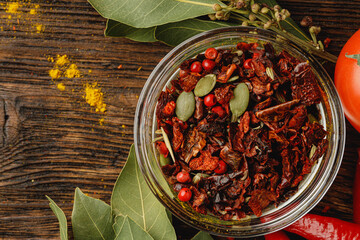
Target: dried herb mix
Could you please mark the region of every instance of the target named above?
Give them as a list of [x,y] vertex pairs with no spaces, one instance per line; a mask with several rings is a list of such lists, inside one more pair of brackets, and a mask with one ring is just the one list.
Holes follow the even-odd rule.
[[[320,114],[315,106],[321,101],[321,92],[316,82],[316,78],[307,62],[302,62],[285,51],[277,53],[271,44],[265,44],[263,49],[256,43],[240,43],[233,49],[218,49],[210,48],[204,53],[183,62],[180,67],[179,76],[171,82],[171,86],[160,94],[156,110],[157,125],[165,137],[156,139],[156,146],[161,155],[162,170],[168,182],[177,193],[179,200],[188,202],[198,213],[215,215],[224,220],[236,220],[252,214],[260,216],[265,208],[272,204],[276,206],[297,191],[298,185],[316,162],[326,151],[328,146],[327,133],[318,122]],[[169,159],[169,150],[174,160]]]

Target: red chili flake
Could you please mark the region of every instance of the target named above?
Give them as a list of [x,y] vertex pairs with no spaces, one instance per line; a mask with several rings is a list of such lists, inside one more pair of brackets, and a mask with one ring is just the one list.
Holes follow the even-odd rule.
[[322,210],[321,212],[323,213],[327,213],[330,209],[331,207],[328,205],[326,205]]
[[331,43],[332,40],[330,38],[326,38],[323,42],[324,43],[324,47],[327,48],[328,48],[330,43]]
[[165,116],[172,116],[174,114],[176,105],[174,101],[170,101],[172,102],[168,102],[165,107],[164,106],[163,112]]
[[120,64],[117,68],[117,69],[121,69],[122,68],[122,64]]

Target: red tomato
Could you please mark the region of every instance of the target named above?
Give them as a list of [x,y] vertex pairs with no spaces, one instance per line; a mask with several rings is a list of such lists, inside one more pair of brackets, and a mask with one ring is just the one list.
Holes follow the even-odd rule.
[[360,43],[360,30],[358,30],[347,42],[343,48],[339,56],[336,64],[335,73],[335,85],[339,94],[344,110],[346,116],[349,121],[356,130],[360,133]]
[[202,71],[202,66],[201,62],[197,61],[195,62],[193,62],[190,67],[190,71],[192,72],[199,73]]
[[227,165],[224,161],[220,160],[218,163],[218,165],[216,169],[214,169],[214,172],[218,174],[224,174],[227,170]]
[[205,52],[205,57],[208,59],[214,59],[216,58],[218,53],[216,49],[214,48],[208,48]]
[[179,191],[178,196],[179,200],[185,202],[189,201],[191,199],[192,195],[192,193],[190,189],[188,188],[183,188]]
[[212,70],[215,66],[216,65],[214,61],[208,59],[204,59],[206,60],[203,60],[202,65],[203,68],[208,71]]
[[252,59],[249,59],[245,60],[245,61],[243,65],[245,69],[251,69],[252,68],[251,64],[252,66]]
[[189,173],[185,171],[180,171],[182,172],[179,172],[176,176],[177,181],[183,183],[190,182],[191,180],[190,174]]
[[215,105],[217,101],[215,95],[213,94],[208,94],[204,99],[204,103],[207,107],[211,107]]

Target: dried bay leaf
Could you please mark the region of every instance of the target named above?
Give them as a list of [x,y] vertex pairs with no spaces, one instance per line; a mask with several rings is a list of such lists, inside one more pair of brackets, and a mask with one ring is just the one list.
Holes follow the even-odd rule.
[[132,144],[127,162],[117,180],[114,187],[111,200],[111,207],[114,215],[119,215],[128,216],[144,230],[150,234],[154,239],[159,240],[165,239],[168,240],[176,239],[175,231],[162,204],[157,199],[153,194],[148,187],[137,163],[135,153],[134,147]]
[[105,32],[105,36],[118,37],[125,37],[135,41],[144,42],[154,42],[158,40],[155,37],[155,31],[156,27],[142,28],[135,28],[125,24],[109,19],[107,21]]
[[172,22],[176,22],[209,14],[215,12],[212,8],[213,4],[217,3],[225,7],[223,3],[217,0],[153,0],[149,1],[139,0],[87,0],[94,8],[97,12],[105,18],[114,20],[136,28],[146,28],[161,25]]
[[113,218],[111,212],[111,207],[103,201],[90,197],[86,196],[78,187],[75,191],[75,196],[73,209],[72,216],[72,225],[74,237],[76,239],[85,239],[89,240],[96,239],[101,239],[105,240],[110,239],[114,239],[115,234],[112,227],[113,223]]
[[137,239],[146,240],[152,240],[154,239],[137,224],[130,218],[126,216],[119,215],[115,217],[115,222],[113,226],[116,235],[115,236],[114,240],[125,240],[123,239],[130,240],[139,240]]
[[210,234],[209,234],[205,232],[201,231],[197,233],[191,240],[213,240],[213,239]]
[[197,34],[210,30],[223,27],[238,26],[239,24],[229,22],[219,21],[213,21],[197,19],[189,19],[183,21],[171,23],[163,25],[157,27],[155,33],[156,39],[165,43],[171,46],[175,46],[187,39]]
[[50,197],[46,196],[46,197],[49,201],[50,202],[49,205],[52,210],[57,218],[59,222],[60,235],[60,239],[63,240],[68,240],[68,236],[67,221],[66,217],[64,213],[61,209]]

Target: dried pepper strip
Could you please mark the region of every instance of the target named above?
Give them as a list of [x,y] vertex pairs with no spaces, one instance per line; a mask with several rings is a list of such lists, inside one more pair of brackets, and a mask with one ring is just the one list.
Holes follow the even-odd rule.
[[[252,214],[260,216],[267,206],[276,205],[290,197],[297,189],[299,184],[319,158],[326,152],[328,146],[327,133],[319,123],[309,118],[309,113],[319,117],[319,113],[313,114],[321,98],[316,78],[308,64],[293,57],[285,51],[277,53],[270,44],[265,44],[262,50],[257,43],[238,43],[236,49],[208,49],[205,53],[183,62],[180,67],[179,76],[171,81],[171,88],[167,88],[160,94],[156,111],[158,128],[163,128],[169,138],[175,157],[175,162],[162,167],[163,172],[176,193],[185,188],[190,190],[192,194],[188,202],[196,211],[206,214],[210,213],[224,220],[239,219]],[[185,183],[177,181],[176,174],[187,172],[193,180]],[[180,112],[188,109],[180,104],[189,104],[194,107],[189,116]],[[193,98],[178,101],[180,95]],[[185,92],[195,94],[181,94]]]

